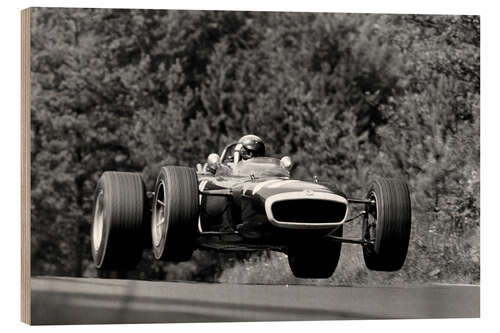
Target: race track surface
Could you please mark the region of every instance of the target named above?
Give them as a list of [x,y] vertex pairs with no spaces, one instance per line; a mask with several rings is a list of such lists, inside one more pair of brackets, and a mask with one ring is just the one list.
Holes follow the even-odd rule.
[[437,285],[419,287],[327,287],[287,285],[250,285],[144,281],[130,280],[45,277],[31,278],[32,294],[32,324],[154,323],[181,322],[308,320],[394,319],[401,318],[470,318],[479,317],[480,287],[474,286]]

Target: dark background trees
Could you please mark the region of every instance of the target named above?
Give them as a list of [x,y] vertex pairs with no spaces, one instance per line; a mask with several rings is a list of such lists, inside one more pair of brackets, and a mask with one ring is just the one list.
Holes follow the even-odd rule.
[[[32,274],[93,275],[88,236],[93,191],[98,178],[104,170],[142,171],[148,186],[152,186],[160,166],[170,164],[193,166],[209,154],[245,133],[254,133],[264,138],[273,156],[291,155],[296,165],[294,177],[308,179],[313,175],[341,184],[345,192],[362,196],[369,181],[375,177],[399,177],[410,183],[414,215],[411,245],[407,265],[397,276],[409,280],[441,279],[452,280],[457,276],[469,281],[479,281],[479,18],[475,16],[446,16],[295,13],[38,8],[33,10],[31,27],[32,37],[31,75],[32,91]],[[238,256],[196,252],[191,262],[176,265],[154,262],[147,253],[136,276],[144,278],[183,278],[216,280],[223,269],[239,262]]]

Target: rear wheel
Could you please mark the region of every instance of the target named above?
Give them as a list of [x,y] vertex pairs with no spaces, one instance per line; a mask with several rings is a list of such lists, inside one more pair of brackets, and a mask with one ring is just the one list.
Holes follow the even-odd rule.
[[[292,244],[288,250],[288,260],[290,268],[294,276],[300,278],[328,278],[332,276],[338,264],[341,252],[342,243],[340,242],[329,241],[320,239],[311,240]],[[343,226],[341,226],[331,234],[338,237],[342,237],[343,233]]]
[[141,175],[136,173],[114,172],[105,172],[101,177],[98,183],[95,196],[93,220],[91,228],[91,249],[94,262],[98,269],[109,270],[133,270],[141,259],[144,246],[145,230],[147,226],[147,201],[145,188]]
[[397,271],[403,266],[407,253],[409,242],[411,227],[411,204],[409,190],[407,184],[401,181],[386,179],[382,179],[371,183],[367,197],[375,203],[367,206],[368,218],[365,224],[364,237],[370,244],[363,246],[363,251],[365,263],[370,270],[383,271]]
[[162,168],[157,179],[153,207],[151,229],[153,250],[155,258],[164,261],[172,261],[176,262],[189,260],[192,255],[198,233],[198,222],[199,208],[198,185],[197,176],[195,170],[191,168],[174,166],[168,166]]

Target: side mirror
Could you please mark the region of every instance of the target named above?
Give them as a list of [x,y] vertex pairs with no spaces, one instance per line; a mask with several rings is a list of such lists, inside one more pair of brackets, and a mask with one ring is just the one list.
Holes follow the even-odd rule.
[[218,167],[218,166],[220,159],[219,155],[215,153],[211,153],[207,158],[207,168],[210,170],[215,171]]
[[289,156],[285,156],[281,158],[280,162],[280,166],[285,169],[289,171],[292,167],[293,164],[290,157]]

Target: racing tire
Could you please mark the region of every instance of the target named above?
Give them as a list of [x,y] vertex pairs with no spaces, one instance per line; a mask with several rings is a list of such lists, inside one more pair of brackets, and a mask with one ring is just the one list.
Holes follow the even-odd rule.
[[408,185],[404,182],[398,180],[386,179],[382,179],[373,182],[370,186],[367,197],[375,201],[375,205],[370,205],[366,208],[369,214],[369,219],[364,232],[365,240],[371,241],[371,243],[363,246],[363,252],[365,264],[368,269],[376,271],[395,271],[400,270],[406,259],[410,236],[411,228],[411,203]]
[[149,230],[147,197],[144,183],[141,175],[137,173],[115,172],[104,172],[98,182],[95,194],[93,216],[90,235],[92,256],[96,267],[100,270],[109,270],[126,271],[135,269],[142,257],[145,236]]
[[[331,277],[336,269],[340,258],[342,243],[340,242],[318,239],[302,242],[304,243],[291,244],[288,250],[288,258],[289,266],[294,276],[298,278],[319,279],[327,278]],[[331,234],[338,237],[342,237],[343,233],[343,226],[340,226]]]
[[159,175],[156,182],[154,200],[152,206],[151,232],[152,236],[152,244],[154,256],[157,260],[176,262],[186,261],[190,259],[195,248],[198,232],[199,205],[198,186],[198,182],[196,173],[194,169],[186,167],[174,166],[167,166],[161,168]]

